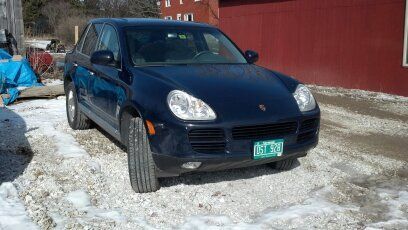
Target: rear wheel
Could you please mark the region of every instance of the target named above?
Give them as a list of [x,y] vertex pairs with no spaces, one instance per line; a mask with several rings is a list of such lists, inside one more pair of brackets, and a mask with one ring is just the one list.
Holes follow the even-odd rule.
[[71,128],[75,130],[82,130],[90,128],[91,124],[91,122],[80,110],[78,106],[78,102],[76,93],[73,82],[69,83],[66,89],[66,107],[68,122]]
[[150,148],[149,142],[144,124],[141,118],[136,117],[131,119],[129,123],[128,142],[128,159],[129,173],[131,185],[134,191],[138,193],[145,193],[157,191],[160,187],[157,177],[156,167],[153,158]]
[[297,161],[298,161],[297,158],[289,158],[280,161],[269,163],[268,165],[277,170],[285,171],[287,170],[291,170],[294,166]]

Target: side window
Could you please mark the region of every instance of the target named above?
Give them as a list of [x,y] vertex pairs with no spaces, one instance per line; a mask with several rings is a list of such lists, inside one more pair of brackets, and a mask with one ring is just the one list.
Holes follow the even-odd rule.
[[76,50],[80,52],[81,52],[82,48],[85,38],[87,32],[89,27],[89,25],[87,25],[83,31],[79,40],[76,46]]
[[108,50],[112,52],[113,52],[114,56],[116,62],[120,62],[120,47],[118,37],[115,29],[110,25],[105,25],[101,38],[98,45],[97,50]]
[[89,56],[91,55],[95,48],[95,45],[100,34],[102,29],[103,24],[91,24],[89,28],[88,32],[83,43],[82,49],[82,53]]

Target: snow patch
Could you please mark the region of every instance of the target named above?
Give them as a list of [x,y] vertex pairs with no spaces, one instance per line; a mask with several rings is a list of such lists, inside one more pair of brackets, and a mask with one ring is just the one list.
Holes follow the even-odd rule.
[[38,227],[29,219],[24,206],[18,197],[17,191],[13,184],[9,182],[5,182],[0,185],[0,229],[13,229],[17,230],[22,229],[20,230],[38,229]]
[[334,188],[329,186],[321,189],[312,197],[299,204],[287,207],[283,207],[275,209],[270,209],[264,212],[264,214],[260,216],[252,223],[246,223],[242,222],[238,223],[234,223],[228,216],[196,216],[187,218],[185,223],[181,227],[181,229],[249,229],[262,229],[277,225],[279,226],[285,224],[294,224],[302,228],[303,222],[307,217],[314,217],[329,216],[337,214],[340,212],[353,211],[357,211],[358,207],[351,205],[338,205],[328,200],[327,197]]
[[81,211],[85,211],[87,213],[86,216],[88,218],[95,218],[110,219],[116,222],[124,222],[127,220],[126,219],[119,211],[115,210],[105,210],[94,207],[91,203],[91,198],[87,192],[83,190],[75,190],[77,191],[70,192],[66,197],[67,200],[72,203],[73,206],[77,209]]
[[119,211],[115,210],[103,210],[92,207],[87,210],[88,212],[87,216],[91,218],[95,218],[110,219],[116,222],[126,222],[127,219]]
[[89,163],[88,161],[88,165],[90,168],[91,172],[96,174],[101,172],[101,166],[98,162],[94,161],[90,161]]
[[51,42],[51,40],[44,40],[36,39],[32,39],[30,40],[26,40],[25,42],[28,47],[39,48],[45,50],[46,50],[47,44],[48,46]]
[[59,79],[46,79],[42,81],[43,84],[47,86],[63,85],[63,81]]
[[[33,128],[38,128],[40,132],[53,139],[50,143],[54,143],[57,150],[56,152],[66,158],[71,158],[88,156],[88,153],[78,144],[73,136],[56,129],[55,124],[58,124],[61,120],[61,114],[65,114],[65,103],[61,103],[62,100],[54,99],[52,100],[35,100],[15,105],[9,107],[9,109],[20,115],[24,120],[28,129]],[[16,120],[16,122],[21,122],[21,120]]]
[[81,190],[77,190],[77,191],[70,192],[67,196],[66,199],[72,203],[75,208],[79,209],[84,208],[91,205],[90,197],[85,191]]
[[386,212],[387,221],[380,222],[369,225],[370,229],[397,229],[403,226],[408,230],[408,191],[400,191],[388,189],[381,188],[376,190],[378,195],[381,199],[381,203],[385,204],[389,210],[387,214]]

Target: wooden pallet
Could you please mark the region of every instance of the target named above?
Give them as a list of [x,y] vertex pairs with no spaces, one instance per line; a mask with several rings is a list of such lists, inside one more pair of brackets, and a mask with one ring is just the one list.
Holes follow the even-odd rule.
[[63,85],[55,85],[51,86],[48,86],[32,87],[24,89],[20,91],[19,98],[51,98],[59,96],[65,94]]

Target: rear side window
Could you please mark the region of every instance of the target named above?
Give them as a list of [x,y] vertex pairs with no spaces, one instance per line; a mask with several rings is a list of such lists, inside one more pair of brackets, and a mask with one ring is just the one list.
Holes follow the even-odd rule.
[[82,53],[86,55],[90,56],[95,49],[96,43],[99,36],[101,32],[103,24],[91,24],[84,41],[83,44],[82,49]]
[[77,51],[81,52],[82,48],[85,38],[87,31],[89,27],[89,24],[83,31],[79,41],[77,44],[76,49]]
[[120,47],[118,37],[115,29],[110,25],[105,25],[101,38],[97,47],[97,50],[107,50],[111,51],[114,55],[115,61],[118,62],[120,61]]

